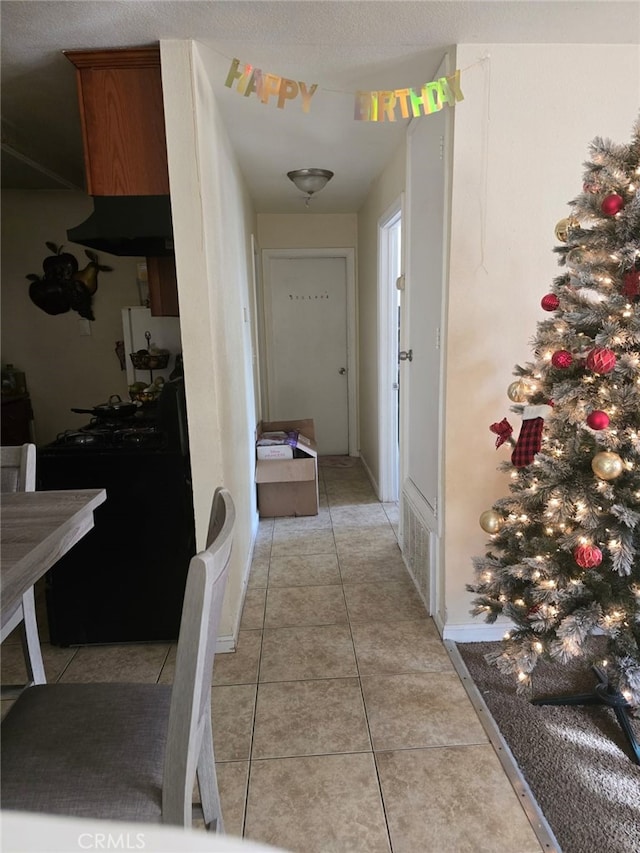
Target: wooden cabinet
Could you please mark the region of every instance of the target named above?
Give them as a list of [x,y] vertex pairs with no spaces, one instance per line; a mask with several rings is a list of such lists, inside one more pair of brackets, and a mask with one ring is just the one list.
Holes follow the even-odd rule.
[[[65,55],[76,68],[77,81],[84,150],[87,191],[91,196],[134,196],[169,195],[169,184],[159,46],[139,48],[65,51]],[[147,265],[151,312],[155,316],[178,316],[178,299],[174,255],[163,257],[147,257]]]
[[159,46],[119,50],[66,51],[65,56],[76,66],[76,72],[84,147],[87,193],[94,196],[143,195],[167,195],[169,188]]
[[2,446],[15,446],[32,441],[31,421],[33,417],[30,399],[28,396],[8,397],[3,396],[1,406],[1,419],[0,423],[1,441]]
[[150,308],[152,316],[179,316],[175,260],[174,256],[147,257],[147,274],[149,289]]

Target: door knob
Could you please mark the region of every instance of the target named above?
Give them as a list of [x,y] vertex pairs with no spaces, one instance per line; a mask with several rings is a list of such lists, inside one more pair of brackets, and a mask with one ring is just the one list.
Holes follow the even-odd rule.
[[340,375],[344,375],[346,372],[346,368],[342,367],[338,371]]
[[412,361],[413,357],[412,349],[405,351],[400,351],[398,355],[399,361]]

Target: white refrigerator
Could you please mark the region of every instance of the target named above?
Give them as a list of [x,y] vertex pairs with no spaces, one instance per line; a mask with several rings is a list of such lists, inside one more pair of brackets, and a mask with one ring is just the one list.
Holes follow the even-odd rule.
[[159,376],[168,379],[175,366],[176,356],[182,352],[179,317],[153,317],[149,308],[135,306],[122,308],[123,332],[127,378],[128,384],[138,381],[150,382],[151,375],[149,370],[135,370],[129,354],[148,347],[146,333],[150,332],[150,345],[171,352],[166,369],[153,369],[153,379]]

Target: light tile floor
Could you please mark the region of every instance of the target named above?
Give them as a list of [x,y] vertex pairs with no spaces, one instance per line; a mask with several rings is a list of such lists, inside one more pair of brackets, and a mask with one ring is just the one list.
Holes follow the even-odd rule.
[[[541,848],[402,562],[397,542],[397,506],[379,503],[358,460],[331,456],[320,461],[320,515],[307,518],[265,520],[260,523],[236,652],[217,656],[212,694],[215,751],[227,831],[300,853],[540,853]],[[44,644],[45,664],[49,681],[137,680],[171,682],[176,648],[163,644],[61,649]],[[8,642],[3,648],[2,683],[17,683],[22,679],[20,646]]]

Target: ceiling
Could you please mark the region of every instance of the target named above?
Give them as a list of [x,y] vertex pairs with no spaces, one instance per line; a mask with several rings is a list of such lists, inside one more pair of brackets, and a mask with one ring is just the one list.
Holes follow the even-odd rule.
[[[258,212],[302,212],[305,198],[286,178],[287,170],[309,167],[330,168],[336,176],[308,207],[315,212],[352,212],[358,210],[372,182],[402,139],[405,122],[370,123],[353,120],[354,92],[419,86],[433,78],[447,46],[459,43],[568,43],[631,44],[640,42],[640,3],[614,0],[443,0],[392,0],[325,2],[321,0],[241,0],[131,0],[61,0],[1,0],[1,39],[2,187],[34,189],[83,188],[83,164],[74,68],[61,52],[69,49],[106,48],[151,44],[163,39],[194,39],[202,45],[224,120]],[[224,85],[233,57],[269,73],[318,86],[308,113],[302,113],[300,98],[287,102],[284,109],[242,96]]]

